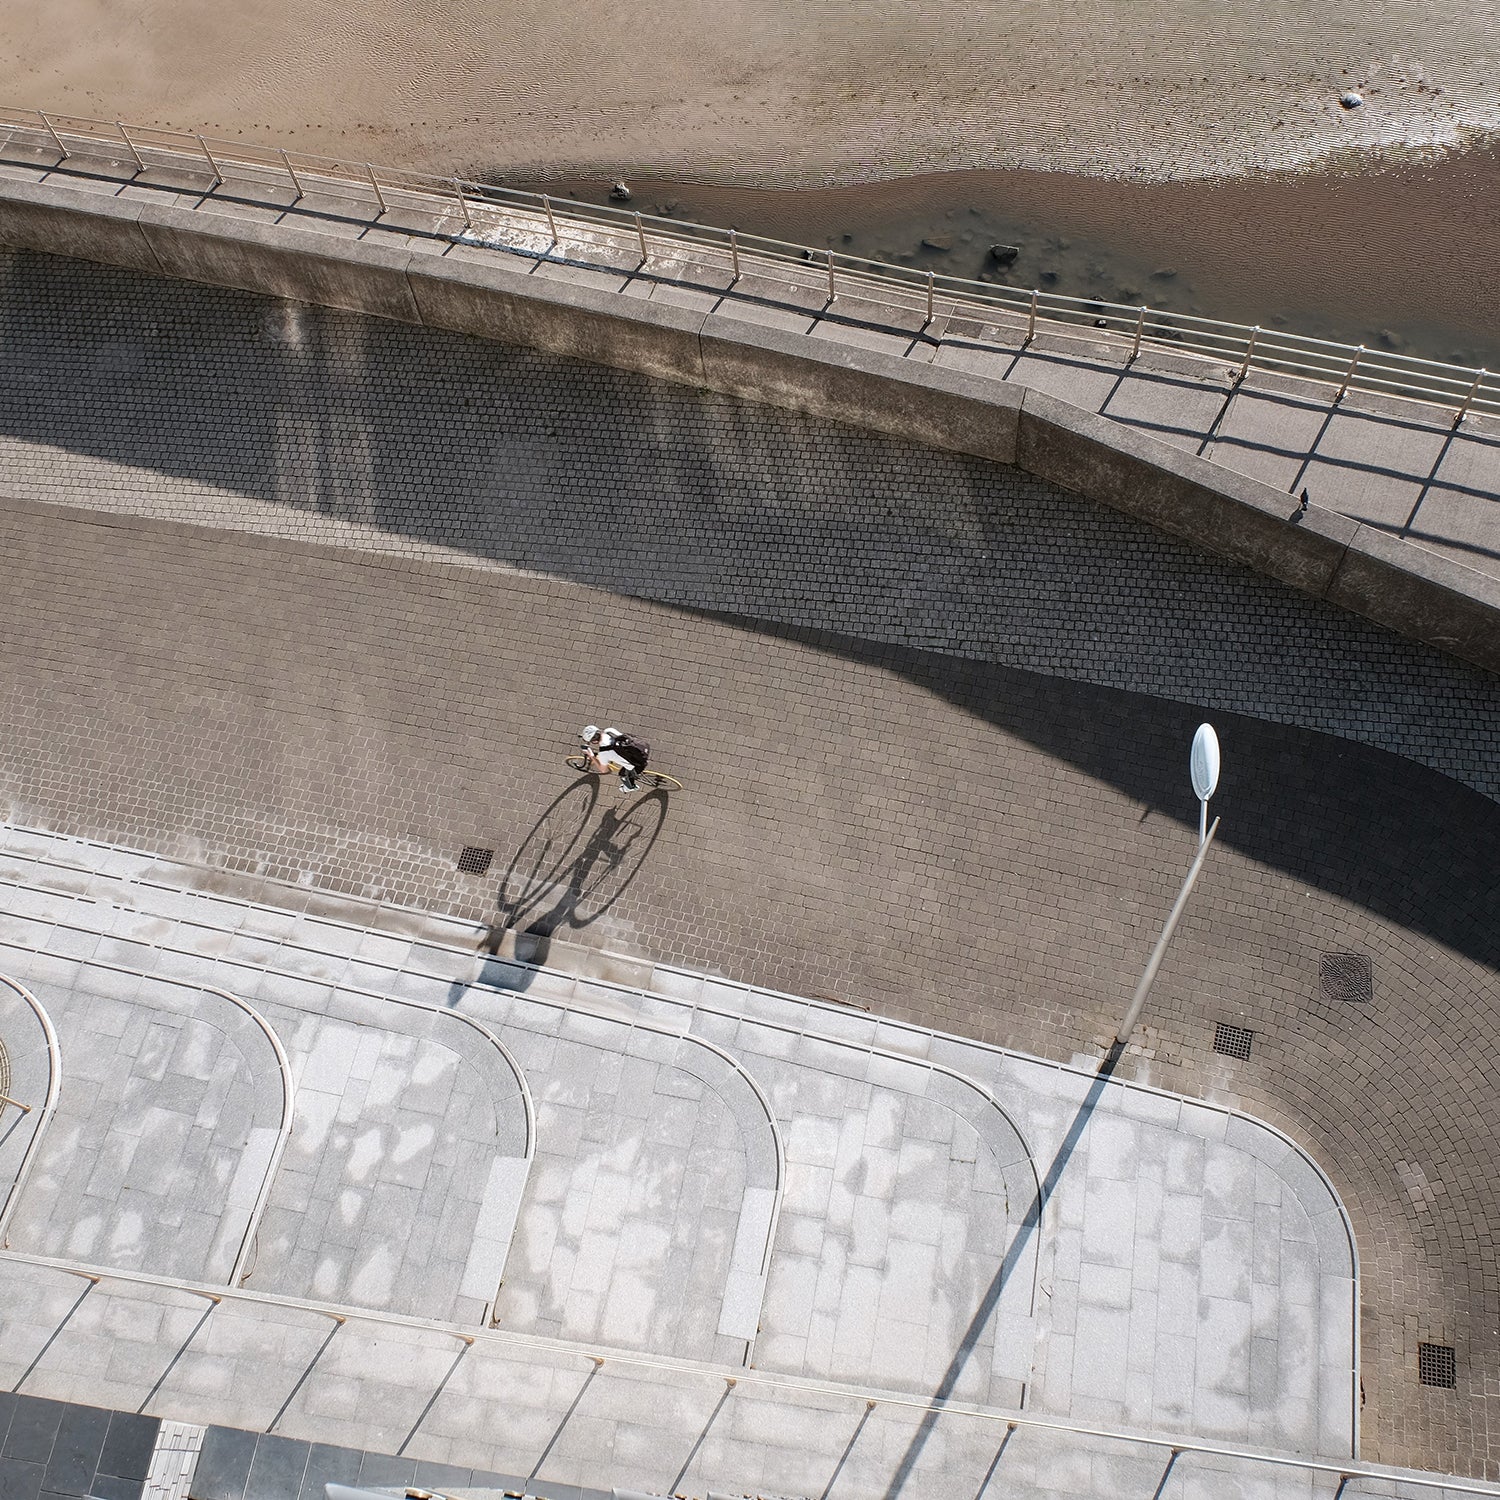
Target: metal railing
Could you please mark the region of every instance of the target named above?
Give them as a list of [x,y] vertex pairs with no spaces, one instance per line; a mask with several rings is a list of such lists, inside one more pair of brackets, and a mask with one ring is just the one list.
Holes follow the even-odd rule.
[[87,176],[124,174],[128,180],[177,192],[206,177],[205,195],[240,197],[294,211],[390,223],[405,232],[487,244],[499,252],[558,259],[782,303],[821,318],[906,334],[914,341],[968,344],[1022,353],[1040,339],[1102,343],[1132,364],[1149,347],[1223,364],[1237,386],[1253,370],[1335,387],[1335,405],[1353,390],[1442,406],[1456,429],[1471,412],[1500,415],[1500,373],[1271,329],[1133,305],[995,285],[608,206],[591,205],[482,183],[123,123],[0,108],[0,159],[19,150],[21,160]]

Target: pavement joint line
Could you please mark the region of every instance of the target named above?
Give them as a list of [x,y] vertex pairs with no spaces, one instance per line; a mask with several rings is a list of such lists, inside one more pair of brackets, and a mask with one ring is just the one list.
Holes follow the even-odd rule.
[[[904,1394],[746,1369],[735,1372],[734,1382],[857,1401],[869,1407],[884,1406],[1005,1424],[1010,1428],[1027,1427],[1165,1450],[1327,1474],[1415,1485],[1427,1489],[1485,1496],[1500,1496],[1500,1485],[1487,1485],[1466,1479],[1262,1451],[1195,1439],[1079,1424],[960,1402],[920,1399]],[[589,1361],[595,1370],[606,1365],[622,1365],[710,1379],[716,1385],[728,1379],[722,1368],[702,1362],[611,1349],[605,1356],[564,1341],[494,1329],[468,1336],[435,1321],[373,1310],[357,1310],[343,1315],[344,1321],[381,1323],[487,1343],[537,1349]],[[53,1258],[3,1251],[0,1260],[106,1281],[119,1281],[224,1300],[263,1304],[330,1317],[341,1315],[308,1301],[277,1294],[233,1290],[213,1292],[183,1281],[131,1271],[84,1267]]]

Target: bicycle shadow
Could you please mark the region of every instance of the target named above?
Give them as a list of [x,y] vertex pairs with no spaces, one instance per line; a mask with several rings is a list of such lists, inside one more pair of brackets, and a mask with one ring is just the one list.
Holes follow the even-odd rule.
[[[515,852],[496,892],[497,913],[480,944],[481,951],[498,957],[510,933],[516,956],[531,964],[545,964],[554,937],[586,928],[604,916],[634,882],[666,824],[669,794],[659,790],[634,797],[622,808],[608,807],[590,828],[601,795],[598,777],[580,776],[545,808]],[[508,971],[508,988],[525,988],[524,976]]]

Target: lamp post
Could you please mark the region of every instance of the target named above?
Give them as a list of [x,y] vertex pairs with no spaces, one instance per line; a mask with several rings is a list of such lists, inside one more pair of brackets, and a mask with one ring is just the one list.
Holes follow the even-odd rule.
[[1190,755],[1190,772],[1194,791],[1200,803],[1200,817],[1198,850],[1118,1030],[1112,1056],[1118,1056],[1124,1049],[1138,1021],[1174,931],[1184,911],[1205,861],[1219,824],[1217,817],[1211,826],[1207,822],[1207,804],[1217,787],[1220,759],[1217,737],[1212,725],[1203,724],[1195,734]]

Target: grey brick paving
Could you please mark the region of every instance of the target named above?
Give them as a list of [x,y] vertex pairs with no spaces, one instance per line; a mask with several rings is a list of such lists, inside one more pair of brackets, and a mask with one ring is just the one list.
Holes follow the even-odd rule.
[[18,495],[377,551],[536,572],[671,603],[963,656],[1317,728],[1397,751],[1493,793],[1500,789],[1493,679],[1012,470],[528,350],[46,257],[9,253],[0,301],[0,489]]
[[[1365,1257],[1365,1451],[1416,1463],[1500,1473],[1500,1339],[1484,1268],[1493,1239],[1495,888],[1495,682],[1006,471],[616,374],[330,314],[20,257],[11,265],[2,348],[8,489],[86,509],[7,503],[0,530],[10,600],[0,639],[0,791],[14,816],[324,885],[497,917],[496,886],[453,873],[463,843],[520,851],[563,783],[550,773],[572,726],[601,712],[644,730],[667,769],[703,767],[729,742],[755,771],[697,779],[670,807],[588,807],[571,858],[592,847],[596,885],[543,907],[551,935],[869,1002],[886,1011],[1065,1058],[1111,1029],[1191,847],[1182,760],[1194,723],[1212,710],[1226,748],[1222,843],[1160,983],[1137,1064],[1154,1078],[1235,1098],[1290,1130],[1337,1172]],[[1370,1006],[1333,1006],[1317,988],[1321,952],[1365,952],[1377,975]],[[1463,1375],[1456,1394],[1414,1384],[1416,1342],[1454,1343]],[[1255,1030],[1253,1058],[1234,1063],[1209,1048],[1216,1019]],[[848,743],[879,744],[894,773],[878,785]]]

